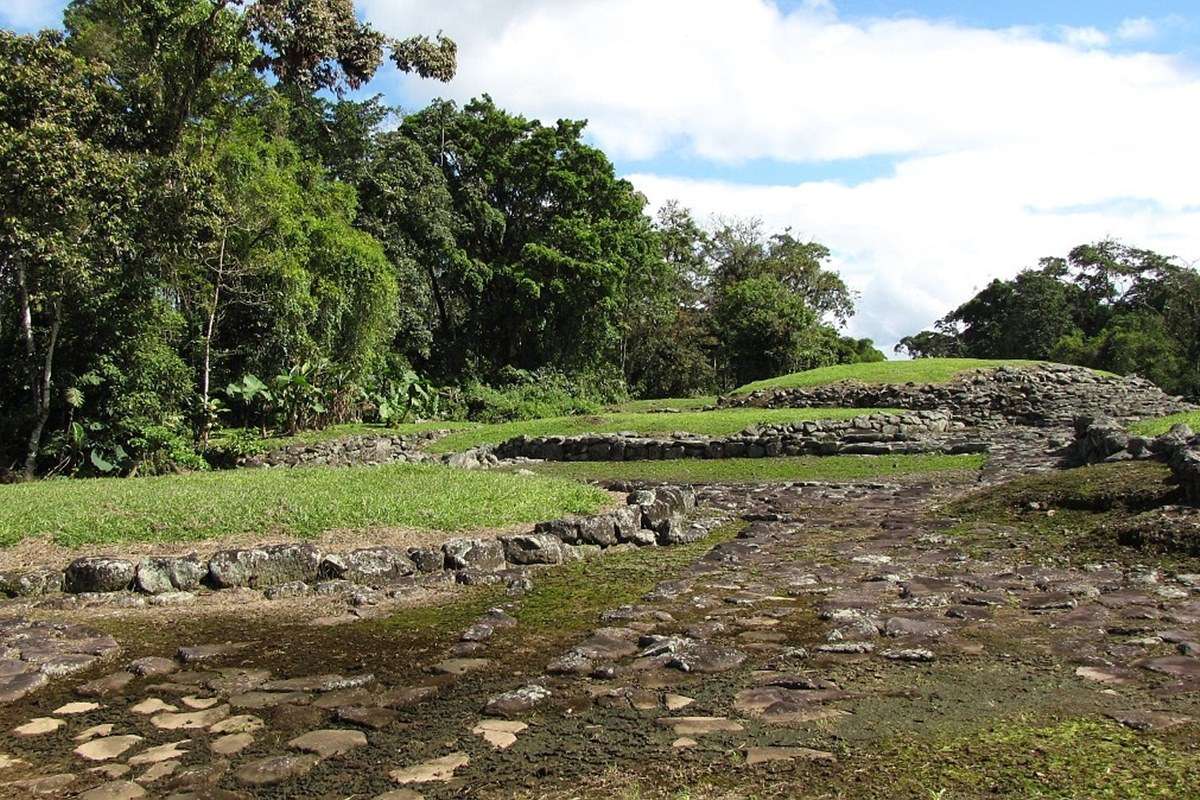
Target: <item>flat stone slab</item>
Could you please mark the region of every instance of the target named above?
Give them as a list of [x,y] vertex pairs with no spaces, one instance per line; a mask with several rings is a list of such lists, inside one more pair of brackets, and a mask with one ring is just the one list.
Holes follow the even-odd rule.
[[210,743],[210,749],[218,755],[229,756],[236,755],[254,743],[255,737],[249,733],[235,733],[221,736]]
[[483,710],[485,714],[496,716],[508,716],[529,711],[549,698],[552,694],[550,690],[541,685],[533,684],[492,697],[487,702]]
[[263,786],[277,784],[307,774],[322,760],[319,756],[311,753],[304,753],[269,757],[254,761],[241,766],[234,773],[235,780],[243,784],[253,786]]
[[111,735],[115,727],[113,723],[106,723],[93,726],[86,729],[72,738],[77,742],[85,742],[98,737],[107,736]]
[[374,674],[366,674],[354,676],[344,676],[337,674],[325,674],[264,682],[259,688],[263,691],[270,692],[317,692],[321,693],[363,687],[375,681]]
[[1154,711],[1133,710],[1133,711],[1109,712],[1106,716],[1119,723],[1134,730],[1147,731],[1164,730],[1193,721],[1191,717]]
[[745,752],[747,766],[780,761],[812,761],[832,763],[837,760],[833,753],[801,747],[750,747]]
[[466,753],[456,752],[412,766],[394,770],[389,774],[392,780],[401,784],[446,782],[452,779],[455,771],[469,764],[470,758]]
[[86,697],[103,697],[119,693],[136,677],[133,673],[126,671],[118,671],[80,685],[75,690],[76,694]]
[[398,789],[380,794],[375,796],[372,800],[424,800],[423,796],[414,791],[406,789]]
[[721,717],[668,717],[656,719],[656,723],[662,726],[671,727],[677,736],[692,736],[716,733],[735,732],[740,732],[744,730],[740,722]]
[[519,721],[505,720],[482,720],[472,728],[472,733],[480,736],[496,749],[506,749],[516,743],[517,735],[528,729],[528,724]]
[[1138,662],[1138,666],[1148,670],[1182,678],[1200,679],[1200,659],[1187,656],[1165,656],[1167,657],[1153,658]]
[[295,749],[316,754],[323,759],[343,754],[367,745],[368,741],[366,735],[360,731],[333,729],[323,729],[310,732],[294,738],[287,743],[289,747]]
[[74,749],[75,754],[87,760],[94,761],[105,761],[118,757],[143,740],[141,736],[133,735],[122,735],[118,736],[110,736],[93,739]]
[[179,665],[175,660],[167,658],[154,656],[149,656],[133,660],[128,666],[129,672],[144,677],[155,677],[167,675],[178,671]]
[[148,716],[164,712],[178,712],[179,708],[158,698],[150,697],[136,704],[129,709],[131,713]]
[[114,780],[103,784],[77,795],[77,800],[135,800],[146,796],[146,790],[138,784],[132,781]]
[[235,715],[223,719],[209,726],[208,731],[212,734],[253,733],[265,728],[265,723],[261,718],[251,715]]
[[460,675],[486,667],[492,662],[488,659],[466,658],[454,658],[442,661],[432,666],[431,670],[437,674]]
[[175,713],[169,712],[158,714],[150,718],[150,722],[156,727],[163,730],[181,730],[207,728],[229,716],[231,708],[228,704],[200,711]]
[[49,717],[42,717],[33,719],[28,722],[14,728],[12,732],[19,737],[28,737],[39,736],[51,733],[57,730],[65,724],[63,720]]
[[186,756],[187,752],[182,746],[189,743],[189,738],[179,741],[151,747],[129,758],[127,763],[132,766],[138,766],[148,764],[154,764],[166,761],[178,759]]
[[78,701],[64,704],[53,711],[51,713],[57,716],[61,716],[65,715],[69,716],[83,714],[103,708],[101,704],[93,702],[86,702]]
[[205,662],[218,659],[231,655],[251,646],[251,642],[234,642],[232,643],[216,643],[181,647],[177,652],[178,659],[187,664]]

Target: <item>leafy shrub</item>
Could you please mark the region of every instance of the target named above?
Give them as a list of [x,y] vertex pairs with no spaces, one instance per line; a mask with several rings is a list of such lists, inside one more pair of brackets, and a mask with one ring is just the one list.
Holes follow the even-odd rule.
[[549,417],[596,413],[603,405],[626,399],[627,395],[620,379],[604,373],[596,373],[571,376],[555,370],[546,369],[530,371],[507,368],[497,376],[496,385],[490,386],[477,382],[466,385],[459,396],[452,396],[450,403],[469,420],[490,423],[517,421]]
[[241,459],[260,454],[268,448],[257,433],[248,429],[233,429],[223,433],[219,438],[213,438],[203,455],[206,461],[215,468],[231,468],[236,466]]

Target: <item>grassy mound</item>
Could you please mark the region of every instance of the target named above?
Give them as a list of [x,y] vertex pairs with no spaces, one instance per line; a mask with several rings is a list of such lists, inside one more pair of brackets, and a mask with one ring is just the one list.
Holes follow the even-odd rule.
[[963,512],[1021,512],[1031,508],[1102,512],[1111,510],[1138,511],[1156,507],[1172,501],[1178,490],[1171,482],[1170,470],[1163,464],[1150,461],[1101,464],[1024,476],[959,501],[958,506]]
[[609,499],[601,490],[566,480],[491,472],[476,472],[431,465],[391,465],[382,467],[245,470],[132,479],[56,480],[0,487],[0,546],[10,546],[27,537],[48,537],[63,546],[128,542],[167,542],[214,539],[229,535],[250,534],[305,537],[333,530],[404,527],[449,531],[464,531],[540,521],[571,513],[594,513]]
[[1191,411],[1157,418],[1142,420],[1130,426],[1130,432],[1144,436],[1157,436],[1169,431],[1173,425],[1182,423],[1188,425],[1194,431],[1200,431],[1200,411]]
[[548,462],[531,466],[539,474],[587,480],[636,480],[699,483],[741,483],[803,481],[842,481],[887,479],[910,474],[978,470],[986,458],[980,455],[898,455],[894,456],[847,456],[720,459],[716,460],[688,459],[621,462]]
[[821,419],[849,419],[869,413],[900,413],[893,409],[846,409],[842,408],[784,409],[758,409],[737,408],[712,411],[683,411],[676,413],[643,412],[569,416],[514,422],[478,425],[459,430],[433,444],[429,449],[434,452],[456,452],[486,444],[497,444],[517,437],[566,436],[593,433],[633,432],[644,435],[667,435],[678,432],[712,436],[731,435],[756,424],[782,424]]
[[869,384],[909,383],[930,384],[946,383],[965,371],[976,369],[991,369],[1003,366],[1031,366],[1042,362],[1023,360],[948,358],[924,358],[905,361],[901,360],[829,366],[758,381],[737,388],[731,394],[737,395],[765,389],[805,388],[847,381],[856,381]]

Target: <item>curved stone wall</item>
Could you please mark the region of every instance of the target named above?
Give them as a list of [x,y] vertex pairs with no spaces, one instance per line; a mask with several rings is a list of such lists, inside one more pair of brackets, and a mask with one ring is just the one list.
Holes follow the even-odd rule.
[[1077,439],[1075,449],[1076,461],[1085,464],[1141,459],[1158,459],[1168,464],[1180,486],[1186,501],[1200,506],[1200,435],[1196,435],[1188,425],[1177,424],[1168,432],[1156,437],[1131,436],[1115,419],[1082,417],[1075,422]]
[[882,414],[866,415],[849,420],[814,420],[785,425],[763,425],[726,437],[710,437],[682,434],[664,438],[640,436],[635,434],[600,434],[512,439],[496,447],[493,454],[503,459],[521,458],[552,461],[632,461],[637,460],[751,458],[784,456],[857,454],[866,455],[984,452],[988,444],[942,411],[920,411],[904,414]]

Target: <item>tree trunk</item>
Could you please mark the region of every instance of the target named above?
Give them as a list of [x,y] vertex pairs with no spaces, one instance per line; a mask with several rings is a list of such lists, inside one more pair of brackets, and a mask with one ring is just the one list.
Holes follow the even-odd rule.
[[[31,481],[36,475],[36,468],[43,434],[50,412],[50,397],[54,357],[61,324],[61,298],[56,298],[51,307],[51,323],[44,357],[40,368],[31,382],[31,395],[34,423],[29,435],[24,466],[24,478]],[[32,364],[36,354],[32,322],[32,306],[24,266],[18,263],[17,268],[18,289],[21,317],[20,324],[26,352]]]
[[202,411],[204,415],[201,438],[203,445],[207,445],[212,426],[209,406],[212,344],[219,307],[224,271],[227,236],[227,229],[222,234],[218,261],[217,274],[205,330],[201,379]]

